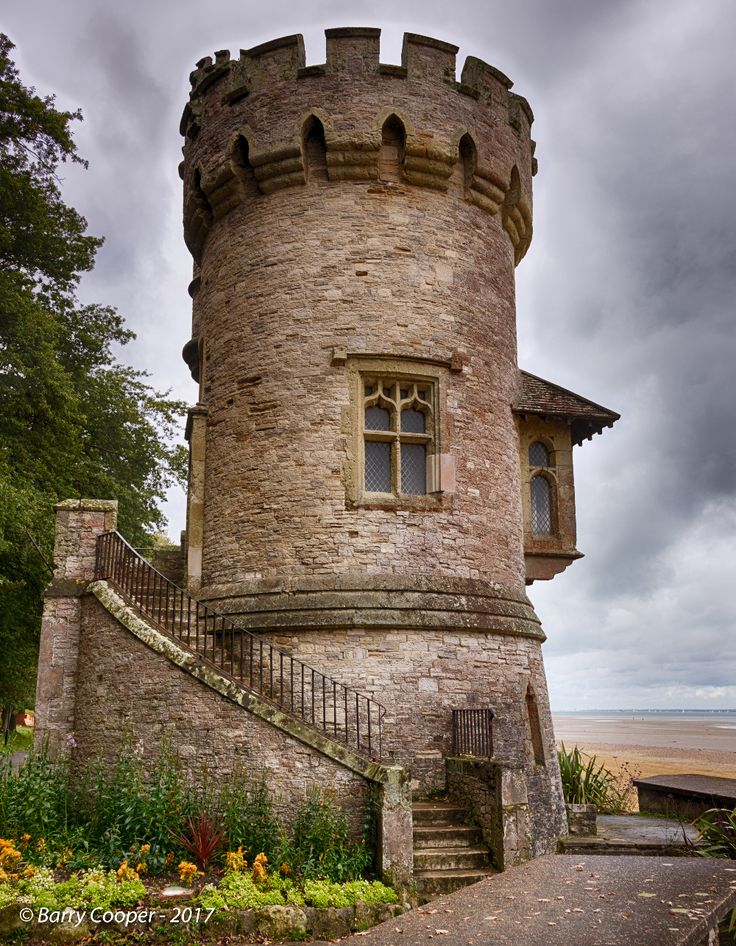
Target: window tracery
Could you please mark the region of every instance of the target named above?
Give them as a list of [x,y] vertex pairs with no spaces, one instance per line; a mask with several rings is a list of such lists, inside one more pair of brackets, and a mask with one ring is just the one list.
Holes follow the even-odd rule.
[[434,389],[431,382],[406,380],[387,377],[366,376],[363,381],[364,492],[369,493],[388,493],[398,496],[427,495],[427,456],[434,452]]
[[554,463],[553,456],[543,442],[536,440],[530,444],[528,451],[528,461],[531,475],[530,484],[531,530],[533,534],[541,536],[551,535],[555,533],[554,512],[555,503],[554,488]]

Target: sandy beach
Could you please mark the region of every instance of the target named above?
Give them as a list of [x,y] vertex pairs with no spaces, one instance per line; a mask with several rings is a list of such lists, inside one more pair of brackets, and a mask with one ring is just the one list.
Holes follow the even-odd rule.
[[558,745],[563,741],[568,749],[576,745],[588,755],[595,755],[609,766],[617,766],[624,762],[639,770],[644,777],[660,774],[688,773],[736,778],[736,715],[697,716],[679,715],[603,715],[553,714],[553,724]]

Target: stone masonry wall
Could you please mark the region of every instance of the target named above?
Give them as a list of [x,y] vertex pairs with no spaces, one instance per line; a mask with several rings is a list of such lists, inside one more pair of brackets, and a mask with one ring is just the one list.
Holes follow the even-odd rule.
[[[444,785],[443,757],[451,751],[450,710],[470,705],[492,705],[496,713],[498,755],[522,767],[540,851],[565,826],[536,616],[524,594],[525,571],[518,438],[512,407],[518,382],[514,269],[531,241],[533,152],[530,110],[500,71],[470,57],[456,82],[455,46],[407,33],[400,67],[380,65],[378,30],[328,30],[325,65],[306,67],[301,36],[286,37],[243,52],[236,62],[224,51],[198,64],[182,123],[185,239],[194,257],[192,340],[185,346],[200,380],[196,451],[193,422],[189,525],[202,547],[190,547],[190,583],[202,598],[272,638],[301,659],[387,705],[384,744],[422,792]],[[365,493],[362,468],[363,374],[430,385],[436,422],[432,448],[447,476],[427,495]],[[540,713],[545,758],[535,760],[525,698],[530,681]],[[267,613],[255,614],[273,590]],[[320,123],[318,138],[304,137]]]
[[36,698],[36,719],[35,736],[37,745],[46,740],[51,757],[64,747],[68,735],[74,728],[78,681],[78,658],[83,592],[95,569],[97,535],[116,528],[117,506],[116,501],[73,499],[56,504],[56,523],[53,578],[45,593],[41,629]]
[[[268,636],[282,648],[299,654],[300,658],[385,704],[387,713],[384,724],[384,751],[409,770],[415,794],[445,788],[445,757],[452,754],[452,709],[490,705],[494,711],[494,758],[520,767],[526,780],[530,820],[538,854],[554,847],[556,837],[566,832],[566,820],[540,643],[532,640],[477,632],[389,630],[354,630],[310,631]],[[543,765],[534,760],[525,696],[531,683],[538,706],[544,752]]]
[[367,793],[367,782],[252,715],[186,673],[144,645],[113,618],[93,596],[82,598],[82,622],[77,681],[77,712],[73,727],[78,745],[75,755],[79,761],[100,755],[112,759],[126,731],[136,739],[143,738],[145,753],[153,758],[166,738],[194,774],[206,768],[219,779],[240,768],[258,780],[265,773],[278,810],[288,818],[313,785],[332,792],[349,817],[354,831],[360,832]]
[[[516,382],[514,275],[517,245],[510,236],[507,202],[523,204],[530,228],[532,159],[527,111],[513,111],[506,78],[488,67],[478,68],[473,89],[454,83],[454,47],[417,37],[407,38],[405,70],[379,68],[376,31],[330,31],[326,70],[299,71],[299,43],[285,39],[253,51],[221,81],[204,71],[191,104],[184,163],[186,232],[201,264],[192,325],[203,349],[202,400],[208,411],[204,500],[203,591],[262,576],[382,573],[467,577],[524,586],[519,472],[511,404]],[[366,356],[413,359],[409,375],[430,364],[444,373],[440,452],[456,460],[456,489],[430,497],[404,497],[398,506],[350,502],[360,475],[349,376],[356,359]],[[402,181],[381,182],[378,158],[382,123],[395,113],[407,131]],[[327,180],[304,168],[301,136],[310,113],[319,118],[325,129]],[[472,134],[478,154],[470,185],[464,186],[457,143],[464,133]],[[248,143],[252,170],[244,166],[238,136]]]

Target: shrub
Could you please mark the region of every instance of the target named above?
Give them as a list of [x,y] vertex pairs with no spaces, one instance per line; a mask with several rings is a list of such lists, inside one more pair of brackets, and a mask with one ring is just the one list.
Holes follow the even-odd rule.
[[211,884],[205,885],[196,901],[206,908],[224,909],[225,907],[233,909],[251,909],[262,906],[271,905],[284,905],[285,899],[280,889],[263,889],[256,885],[248,874],[231,872],[226,874],[217,887]]
[[[280,873],[339,882],[355,880],[366,874],[372,865],[371,843],[351,840],[347,817],[331,798],[314,789],[299,808],[289,835],[274,811],[265,781],[252,782],[241,771],[215,786],[204,773],[195,784],[188,778],[181,760],[165,745],[149,767],[144,764],[144,744],[128,739],[122,745],[111,767],[100,760],[74,772],[68,754],[52,763],[44,749],[32,753],[17,773],[12,771],[8,760],[0,759],[0,837],[27,838],[23,861],[29,864],[78,870],[102,866],[115,870],[124,859],[135,872],[155,874],[174,865],[186,855],[194,857],[203,870],[218,855],[223,843],[253,865],[260,854],[268,864],[281,865]],[[373,813],[369,805],[365,830],[371,832]]]
[[345,814],[332,799],[314,788],[298,809],[293,823],[291,836],[288,846],[288,860],[291,867],[305,878],[324,879],[340,882],[360,878],[372,864],[372,855],[365,842],[350,841],[348,821]]
[[67,755],[53,762],[48,757],[46,745],[37,750],[31,749],[24,764],[14,774],[9,756],[0,758],[0,835],[19,836],[25,832],[37,838],[65,835],[69,828],[70,780],[69,760]]
[[732,810],[717,808],[709,810],[695,820],[694,824],[698,831],[698,839],[701,843],[697,851],[704,856],[736,859],[736,807]]
[[284,830],[274,811],[268,788],[263,778],[258,782],[252,782],[242,770],[236,770],[230,779],[223,784],[219,792],[218,803],[225,840],[230,850],[242,847],[246,857],[252,860],[259,853],[264,853],[271,862],[276,862],[284,845]]
[[45,907],[53,910],[71,906],[78,909],[125,907],[133,906],[146,895],[145,887],[137,875],[120,877],[115,871],[106,871],[102,868],[73,875],[64,881],[55,882],[53,871],[48,868],[41,867],[32,869],[14,883],[0,885],[0,906],[19,901],[23,901],[35,907]]
[[576,746],[569,752],[562,743],[558,752],[564,799],[567,804],[595,804],[599,812],[610,814],[620,814],[631,809],[631,801],[634,775],[627,766],[622,766],[617,774],[598,761],[597,756],[587,756]]
[[223,845],[223,834],[216,824],[215,817],[209,812],[202,810],[187,819],[185,831],[181,833],[172,833],[172,839],[177,845],[193,855],[202,871],[206,871],[211,860]]

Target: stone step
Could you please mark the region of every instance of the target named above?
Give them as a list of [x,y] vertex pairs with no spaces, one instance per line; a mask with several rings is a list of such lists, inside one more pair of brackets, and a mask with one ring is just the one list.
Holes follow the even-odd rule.
[[426,848],[438,848],[468,846],[479,846],[482,842],[482,833],[479,827],[467,825],[433,825],[424,827],[415,827],[413,832],[414,840],[413,846],[416,851]]
[[451,870],[471,871],[476,870],[490,869],[489,851],[485,848],[453,847],[454,848],[414,849],[414,868],[420,871]]
[[446,825],[465,825],[469,814],[466,809],[453,803],[436,801],[429,802],[415,802],[412,806],[414,826]]
[[449,870],[437,870],[415,871],[414,877],[417,890],[420,896],[426,900],[442,895],[451,893],[464,887],[478,882],[495,873],[493,870]]

